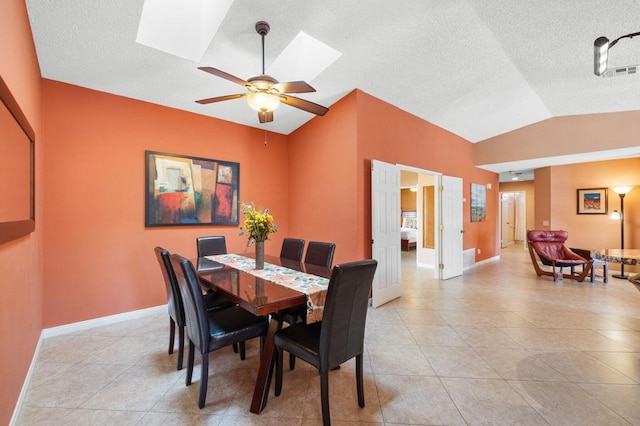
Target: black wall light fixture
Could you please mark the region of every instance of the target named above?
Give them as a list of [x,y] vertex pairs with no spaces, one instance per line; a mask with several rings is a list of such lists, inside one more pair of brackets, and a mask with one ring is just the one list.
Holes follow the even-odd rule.
[[610,48],[614,46],[619,40],[626,38],[632,38],[636,36],[640,35],[640,32],[636,32],[619,37],[611,42],[607,37],[602,36],[597,38],[594,42],[594,73],[596,76],[600,76],[604,74],[607,69],[608,56],[608,52]]

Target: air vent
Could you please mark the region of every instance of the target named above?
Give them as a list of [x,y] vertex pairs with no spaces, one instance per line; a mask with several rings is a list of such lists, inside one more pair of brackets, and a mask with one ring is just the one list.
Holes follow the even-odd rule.
[[631,65],[633,66],[620,67],[616,68],[608,69],[601,75],[604,77],[615,77],[625,75],[633,75],[638,73],[640,65]]

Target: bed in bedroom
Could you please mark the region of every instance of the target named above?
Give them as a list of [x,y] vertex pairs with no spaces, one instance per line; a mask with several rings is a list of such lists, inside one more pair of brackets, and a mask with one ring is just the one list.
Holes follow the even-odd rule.
[[417,236],[417,211],[413,210],[406,210],[402,211],[401,224],[401,250],[408,251],[416,248]]

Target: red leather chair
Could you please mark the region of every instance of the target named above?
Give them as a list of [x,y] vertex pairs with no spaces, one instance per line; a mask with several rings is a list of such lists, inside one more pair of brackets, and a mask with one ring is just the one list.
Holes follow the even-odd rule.
[[[564,278],[575,280],[582,282],[592,269],[593,260],[588,260],[580,256],[574,252],[564,244],[568,237],[567,231],[555,231],[529,230],[527,233],[528,245],[529,251],[537,276],[547,275],[553,277],[555,281],[560,275]],[[552,267],[551,271],[542,268],[536,258],[536,254],[543,265]],[[583,265],[582,273],[575,273],[575,266]],[[569,267],[571,272],[567,274],[563,273],[563,267]],[[558,275],[555,268],[559,268]]]

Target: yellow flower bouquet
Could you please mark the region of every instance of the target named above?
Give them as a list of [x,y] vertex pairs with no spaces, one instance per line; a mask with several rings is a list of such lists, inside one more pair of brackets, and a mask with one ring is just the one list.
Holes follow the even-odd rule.
[[254,203],[242,203],[241,209],[242,213],[246,215],[243,226],[239,229],[241,230],[240,235],[248,236],[247,247],[250,247],[255,242],[265,242],[268,238],[269,234],[277,232],[277,225],[274,220],[273,216],[269,212],[267,208],[262,211],[256,210]]

